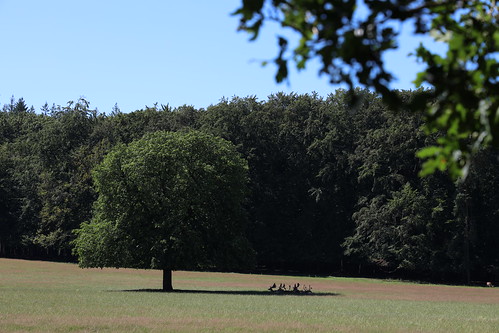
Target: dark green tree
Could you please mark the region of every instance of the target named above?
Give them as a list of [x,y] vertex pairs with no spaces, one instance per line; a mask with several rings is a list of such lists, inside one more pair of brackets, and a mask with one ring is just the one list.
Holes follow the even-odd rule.
[[[354,226],[352,235],[346,239],[344,246],[350,261],[361,267],[371,267],[369,271],[384,274],[410,275],[419,278],[445,279],[443,272],[451,270],[451,257],[447,253],[449,249],[449,242],[455,235],[451,224],[446,223],[452,216],[454,185],[451,180],[440,173],[433,174],[424,179],[417,177],[421,162],[415,157],[415,152],[434,141],[421,130],[422,120],[418,114],[404,110],[393,112],[373,93],[360,91],[356,94],[362,94],[362,103],[359,110],[352,115],[353,150],[349,155],[357,185],[353,196],[357,201],[352,220]],[[400,99],[412,99],[415,93],[399,91]]]
[[[4,164],[4,183],[10,189],[3,192],[6,196],[2,200],[9,209],[9,216],[13,219],[10,230],[14,233],[7,237],[11,238],[6,253],[15,256],[29,256],[33,254],[33,246],[32,241],[35,236],[39,221],[40,203],[38,192],[39,176],[43,169],[39,156],[39,139],[38,134],[44,127],[50,119],[48,117],[31,112],[10,110],[4,107],[5,112],[1,112],[1,141],[3,142]],[[7,223],[8,219],[3,221]]]
[[457,265],[457,269],[464,274],[466,282],[482,279],[493,280],[499,275],[499,246],[496,240],[499,233],[499,197],[497,189],[499,185],[499,154],[497,150],[483,149],[476,153],[468,178],[464,181],[457,184],[454,205],[455,222],[459,227],[461,231],[455,235],[452,244]]
[[163,290],[172,290],[171,271],[181,269],[235,269],[244,267],[252,260],[252,252],[244,234],[245,213],[242,205],[246,195],[247,165],[228,141],[200,132],[155,132],[127,145],[119,145],[109,153],[93,174],[98,195],[92,220],[81,225],[74,243],[81,267],[127,267],[163,270]]
[[392,192],[389,197],[379,195],[372,199],[352,216],[356,226],[354,235],[345,239],[346,254],[354,255],[366,259],[368,263],[387,272],[408,271],[415,275],[422,276],[433,269],[435,250],[440,244],[435,243],[434,234],[431,223],[432,203],[426,197],[413,188],[408,182],[398,191]]
[[146,133],[158,131],[177,131],[185,129],[197,129],[197,120],[199,113],[196,109],[190,106],[182,106],[174,109],[166,105],[156,105],[128,113],[115,112],[106,120],[107,126],[106,130],[108,139],[115,143],[123,143],[127,144],[134,140],[139,139]]
[[43,169],[39,172],[38,197],[41,202],[41,208],[38,214],[39,218],[38,227],[33,242],[46,249],[53,250],[58,254],[70,254],[69,242],[74,238],[72,230],[78,227],[81,222],[90,218],[91,205],[95,198],[89,173],[92,166],[92,152],[90,136],[97,121],[97,111],[90,109],[89,104],[85,99],[79,99],[76,103],[70,102],[65,106],[53,110],[50,119],[34,138],[36,142],[36,154]]
[[269,268],[322,271],[340,267],[342,255],[341,243],[349,230],[352,207],[356,200],[349,171],[348,153],[353,149],[353,137],[347,103],[343,103],[346,92],[340,92],[324,100],[316,95],[278,94],[269,96],[267,101],[258,102],[254,97],[226,99],[204,111],[201,118],[201,129],[222,137],[234,143],[248,161],[250,178],[248,210],[250,219],[249,228],[249,237],[256,251],[259,264]]
[[18,223],[17,219],[19,212],[19,193],[15,182],[11,175],[12,173],[13,164],[8,152],[9,145],[5,143],[0,145],[0,256],[6,255],[9,249],[11,249],[19,245],[20,224]]

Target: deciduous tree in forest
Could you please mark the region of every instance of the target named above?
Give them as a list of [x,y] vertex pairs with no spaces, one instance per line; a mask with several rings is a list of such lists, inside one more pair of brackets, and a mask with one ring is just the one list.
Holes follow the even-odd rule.
[[159,269],[163,270],[163,291],[172,290],[171,271],[181,269],[214,268],[218,269],[241,268],[252,262],[252,250],[244,235],[245,214],[243,206],[247,190],[247,164],[239,155],[232,144],[220,138],[199,132],[157,132],[149,134],[127,145],[119,145],[109,153],[93,174],[98,195],[92,220],[81,225],[74,243],[81,267],[125,267]]

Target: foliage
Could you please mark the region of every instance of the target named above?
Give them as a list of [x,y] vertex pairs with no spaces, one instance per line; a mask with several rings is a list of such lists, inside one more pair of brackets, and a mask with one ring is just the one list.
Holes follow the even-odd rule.
[[[266,21],[275,22],[296,33],[299,39],[296,46],[289,52],[290,40],[278,35],[279,52],[274,61],[277,67],[276,81],[280,82],[288,78],[288,62],[293,61],[302,70],[311,59],[318,58],[322,64],[321,73],[327,75],[332,83],[347,83],[352,89],[357,83],[374,89],[389,106],[396,108],[407,106],[413,109],[426,108],[426,127],[429,132],[439,131],[440,137],[436,144],[419,151],[419,157],[427,159],[420,174],[426,175],[439,170],[447,170],[454,178],[467,174],[472,153],[482,146],[492,145],[499,148],[499,96],[499,65],[497,55],[499,47],[499,34],[497,30],[499,11],[495,0],[405,0],[387,1],[365,0],[361,6],[358,1],[328,0],[295,0],[249,1],[243,0],[241,7],[234,13],[241,18],[240,29],[250,32],[252,40],[257,39]],[[448,46],[445,55],[439,55],[421,45],[415,51],[416,58],[427,67],[415,79],[416,85],[428,84],[433,89],[408,103],[399,98],[396,91],[390,90],[390,83],[396,78],[387,70],[383,57],[385,53],[398,47],[397,40],[404,22],[412,23],[415,34],[430,36]]]
[[19,226],[16,217],[19,209],[18,204],[15,199],[18,195],[18,191],[12,178],[12,162],[8,155],[6,143],[5,144],[0,145],[0,219],[2,222],[0,225],[0,254],[5,252],[5,248],[6,248],[15,244],[16,240],[19,236]]
[[51,119],[36,135],[37,145],[37,156],[42,169],[39,175],[38,194],[41,201],[41,207],[37,233],[33,240],[34,244],[39,244],[45,248],[52,248],[70,253],[69,242],[73,239],[72,230],[78,227],[82,219],[90,219],[90,206],[85,202],[93,202],[95,198],[89,172],[92,165],[92,143],[90,138],[98,112],[89,108],[89,103],[83,98],[74,103],[70,101],[67,106],[52,110]]
[[393,192],[389,198],[378,196],[374,198],[352,216],[356,225],[355,234],[347,238],[345,243],[347,254],[353,254],[364,258],[388,271],[393,271],[399,269],[405,269],[420,272],[436,268],[427,265],[432,262],[432,248],[437,245],[431,238],[432,233],[429,229],[430,216],[432,207],[430,202],[409,184],[405,184],[400,191]]
[[[74,260],[70,255],[75,229],[85,228],[85,241],[81,240],[88,250],[101,249],[101,253],[116,255],[88,257],[89,262],[109,267],[134,260],[116,254],[131,252],[130,244],[102,213],[103,199],[99,201],[91,171],[101,163],[105,156],[116,161],[118,156],[137,157],[148,149],[134,142],[151,139],[159,131],[175,131],[179,137],[193,129],[231,141],[231,151],[236,150],[247,163],[246,235],[256,253],[257,267],[270,270],[292,270],[307,273],[376,275],[444,281],[466,280],[467,271],[473,280],[496,280],[499,273],[497,241],[498,194],[497,149],[481,149],[476,153],[465,182],[455,183],[440,170],[424,178],[417,176],[422,163],[414,154],[423,147],[435,145],[437,136],[421,130],[424,118],[407,108],[394,113],[375,93],[358,89],[359,102],[353,108],[349,91],[339,90],[327,96],[287,94],[276,94],[261,102],[253,97],[225,99],[207,108],[155,106],[128,113],[99,114],[83,100],[63,106],[43,106],[43,113],[34,113],[21,106],[17,112],[15,99],[0,112],[0,256]],[[152,218],[158,219],[168,215],[160,200],[152,200],[154,193],[146,193],[147,186],[154,188],[154,180],[144,176],[159,167],[150,160],[151,168],[138,168],[133,164],[115,170],[126,170],[137,179],[133,185],[145,190],[109,198],[136,199],[133,205],[122,204],[124,217],[132,216],[134,222],[148,224],[146,218],[134,220],[140,214],[156,210],[155,202],[162,207]],[[198,255],[204,261],[188,266],[203,268],[238,266],[232,255],[209,262],[210,255]],[[420,92],[398,91],[398,99],[409,101],[417,97]],[[187,200],[174,202],[185,204],[202,197],[194,192],[178,196]],[[185,246],[191,259],[205,250],[198,247],[189,248]],[[145,247],[133,249],[137,256],[147,252],[154,245],[143,243]],[[143,255],[144,266],[151,267],[152,258]],[[222,243],[227,237],[220,235],[220,239],[211,239],[214,244]],[[145,206],[133,193],[144,194]],[[245,254],[233,253],[244,262]],[[126,145],[137,147],[134,155]],[[144,173],[143,181],[139,181],[139,171]],[[239,233],[237,223],[232,231]],[[196,209],[210,208],[202,205]]]
[[76,232],[75,249],[81,267],[128,267],[170,270],[204,268],[240,268],[245,266],[251,258],[251,250],[243,235],[244,210],[242,206],[246,192],[246,164],[227,141],[199,132],[163,132],[159,131],[148,135],[127,145],[117,145],[96,168],[93,175],[98,195],[92,220],[83,224]]
[[331,135],[324,134],[325,126],[333,127],[337,135],[346,140],[350,139],[345,128],[338,134],[333,119],[325,125],[318,118],[326,120],[330,116],[339,119],[348,115],[337,115],[338,110],[333,107],[335,98],[325,102],[314,95],[271,95],[266,103],[258,103],[252,98],[224,101],[208,109],[203,120],[203,130],[222,136],[234,142],[248,161],[250,172],[250,238],[258,254],[258,262],[263,265],[293,269],[320,269],[321,263],[339,263],[342,256],[340,245],[346,232],[350,214],[349,199],[353,192],[348,190],[349,179],[346,175],[345,162],[337,162],[337,147],[330,141]]

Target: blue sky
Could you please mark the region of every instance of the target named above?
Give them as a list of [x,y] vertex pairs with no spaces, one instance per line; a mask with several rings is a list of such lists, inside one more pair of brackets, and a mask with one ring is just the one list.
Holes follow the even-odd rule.
[[[38,111],[45,102],[63,105],[83,95],[99,111],[109,113],[116,102],[123,112],[129,112],[157,102],[175,107],[186,104],[200,108],[215,104],[223,97],[256,95],[262,101],[275,92],[318,93],[323,97],[338,88],[330,85],[325,77],[318,77],[318,65],[313,63],[301,72],[291,71],[290,84],[276,84],[274,80],[275,68],[271,65],[262,68],[259,62],[275,57],[277,49],[275,36],[278,32],[272,27],[267,27],[256,42],[249,42],[249,35],[237,31],[238,19],[230,15],[239,5],[241,0],[208,1],[204,0],[178,1],[160,0],[122,1],[112,0],[0,0],[0,38],[2,51],[0,55],[0,104],[8,103],[11,96],[22,97]],[[421,67],[416,64],[415,58],[407,56],[420,41],[411,37],[408,28],[400,44],[400,50],[387,55],[387,63],[398,79],[393,87],[403,89],[415,88],[411,82]]]

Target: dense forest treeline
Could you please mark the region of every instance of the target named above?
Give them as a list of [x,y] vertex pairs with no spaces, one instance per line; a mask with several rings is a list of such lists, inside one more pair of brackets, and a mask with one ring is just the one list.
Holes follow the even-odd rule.
[[[258,269],[297,271],[305,273],[388,276],[437,281],[459,281],[498,280],[499,273],[499,153],[492,150],[480,150],[475,157],[465,182],[454,183],[446,174],[438,173],[422,178],[417,176],[422,162],[414,156],[417,150],[433,143],[436,137],[421,130],[422,116],[404,111],[389,111],[375,94],[363,90],[360,104],[352,106],[347,91],[339,90],[324,98],[316,95],[276,94],[261,102],[252,97],[225,99],[207,108],[155,106],[128,113],[121,113],[118,108],[108,115],[94,111],[84,99],[62,106],[44,106],[38,113],[21,98],[3,106],[0,116],[0,256],[72,260],[73,229],[90,219],[96,194],[93,188],[91,171],[116,144],[127,144],[149,132],[199,130],[222,137],[234,143],[249,165],[250,193],[246,204],[248,217],[247,235],[257,254]],[[418,92],[400,91],[400,98],[410,99]]]

